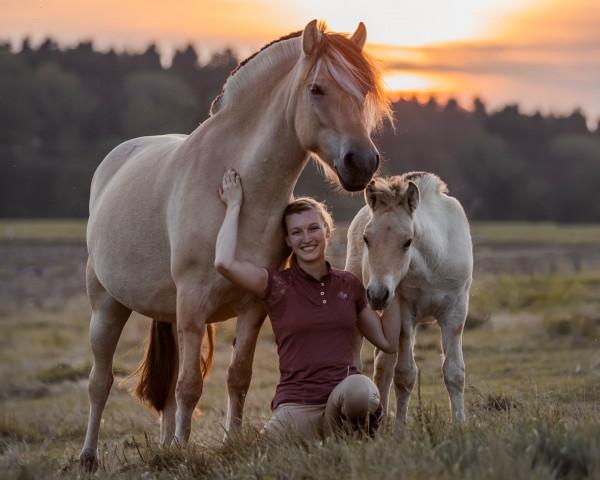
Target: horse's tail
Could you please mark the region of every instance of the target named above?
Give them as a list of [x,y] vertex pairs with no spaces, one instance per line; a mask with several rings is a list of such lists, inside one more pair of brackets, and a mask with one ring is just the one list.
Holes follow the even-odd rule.
[[[120,383],[122,384],[139,374],[138,383],[129,390],[140,402],[160,412],[164,409],[174,378],[178,362],[178,349],[176,340],[173,333],[172,324],[160,321],[152,320],[148,333],[146,350],[144,358],[137,370]],[[215,328],[213,324],[208,324],[206,328],[206,334],[203,340],[203,347],[200,352],[201,370],[202,378],[206,377],[212,365],[214,354]]]

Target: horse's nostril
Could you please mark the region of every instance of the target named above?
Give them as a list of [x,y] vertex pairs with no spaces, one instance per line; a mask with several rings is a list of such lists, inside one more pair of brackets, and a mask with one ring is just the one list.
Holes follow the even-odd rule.
[[380,162],[380,155],[378,154],[376,154],[376,159],[374,172],[376,172],[378,170]]
[[386,302],[388,300],[389,294],[389,290],[387,289],[385,289],[384,294],[382,297],[382,302]]
[[355,162],[354,155],[352,152],[348,152],[344,157],[344,159],[343,161],[345,166],[350,168],[354,168],[355,166]]

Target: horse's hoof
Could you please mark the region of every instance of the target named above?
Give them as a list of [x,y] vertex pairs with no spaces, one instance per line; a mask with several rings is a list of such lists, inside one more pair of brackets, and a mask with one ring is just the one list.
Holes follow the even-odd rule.
[[99,463],[95,452],[90,452],[82,451],[79,458],[80,467],[80,471],[87,473],[95,473],[99,465]]

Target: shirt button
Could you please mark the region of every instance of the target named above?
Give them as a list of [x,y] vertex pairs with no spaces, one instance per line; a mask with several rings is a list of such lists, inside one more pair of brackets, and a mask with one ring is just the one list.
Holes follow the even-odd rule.
[[322,303],[325,304],[328,302],[325,300],[323,300]]
[[325,283],[321,282],[321,286],[324,286],[324,284]]
[[320,295],[323,296],[324,294],[324,292],[320,292]]

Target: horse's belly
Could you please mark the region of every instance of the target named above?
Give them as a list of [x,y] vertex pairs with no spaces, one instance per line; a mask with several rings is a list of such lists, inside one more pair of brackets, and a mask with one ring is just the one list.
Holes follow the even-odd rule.
[[176,289],[169,270],[169,262],[155,256],[149,255],[147,250],[141,248],[134,242],[113,242],[110,238],[106,238],[104,242],[100,242],[95,248],[92,241],[89,248],[90,262],[99,281],[111,296],[122,304],[139,313],[153,318],[166,320],[171,316],[175,316],[176,296]]

